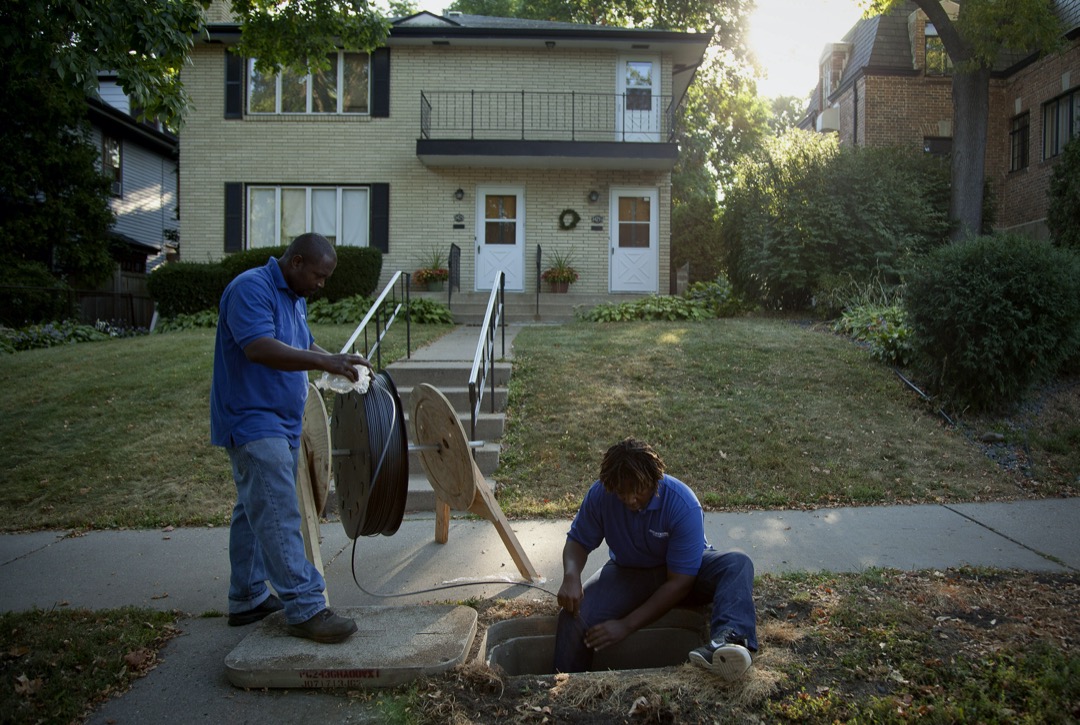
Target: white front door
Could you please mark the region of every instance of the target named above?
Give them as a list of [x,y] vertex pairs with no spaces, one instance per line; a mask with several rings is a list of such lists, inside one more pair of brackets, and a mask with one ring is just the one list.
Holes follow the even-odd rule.
[[627,292],[658,293],[659,265],[658,234],[659,211],[658,207],[659,195],[657,188],[612,188],[611,193],[610,284],[611,292]]
[[524,190],[520,187],[477,187],[476,271],[474,288],[478,291],[491,289],[497,271],[502,270],[505,276],[505,290],[523,291],[524,247]]
[[619,67],[617,76],[619,100],[617,118],[616,141],[657,142],[661,140],[662,122],[660,68],[660,60],[658,56],[645,55],[639,56],[619,56]]

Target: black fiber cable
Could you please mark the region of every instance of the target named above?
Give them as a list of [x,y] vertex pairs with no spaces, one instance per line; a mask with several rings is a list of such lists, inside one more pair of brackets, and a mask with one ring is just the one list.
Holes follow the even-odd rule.
[[385,370],[372,378],[367,394],[361,396],[368,436],[367,444],[372,457],[378,456],[363,500],[358,526],[352,537],[354,541],[358,536],[391,535],[397,531],[402,521],[408,492],[408,450],[400,399],[392,380]]

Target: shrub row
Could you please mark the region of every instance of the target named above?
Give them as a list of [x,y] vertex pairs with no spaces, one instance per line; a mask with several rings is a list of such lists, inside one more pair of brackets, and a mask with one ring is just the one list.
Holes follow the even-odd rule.
[[[266,264],[270,257],[279,257],[285,252],[285,246],[247,250],[233,254],[218,262],[210,263],[181,262],[165,265],[153,272],[148,279],[148,291],[157,304],[159,313],[164,317],[195,313],[216,307],[227,284],[243,271]],[[373,248],[339,247],[337,251],[338,261],[334,274],[328,279],[324,289],[312,299],[324,299],[333,302],[358,295],[370,296],[377,286],[382,266],[382,253]]]

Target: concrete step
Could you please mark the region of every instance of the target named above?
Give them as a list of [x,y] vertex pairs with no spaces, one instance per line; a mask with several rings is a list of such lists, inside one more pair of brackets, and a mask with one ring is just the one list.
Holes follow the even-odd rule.
[[[469,391],[467,387],[458,387],[440,388],[436,386],[447,399],[451,406],[460,414],[468,415],[470,408]],[[507,389],[497,387],[493,395],[491,389],[487,388],[484,392],[482,403],[482,411],[489,413],[492,409],[492,400],[494,400],[494,407],[496,412],[505,411],[508,395]],[[397,386],[399,396],[406,411],[406,415],[411,406],[411,398],[413,386],[402,386]],[[466,422],[465,426],[468,433],[468,426]]]
[[[408,495],[405,508],[406,512],[433,512],[435,505],[435,493],[422,469],[417,468],[415,471],[410,467]],[[486,475],[485,480],[490,489],[494,491],[496,487],[495,481]]]
[[[427,383],[439,389],[457,387],[461,387],[467,390],[472,366],[472,362],[456,361],[427,361],[407,360],[393,363],[386,368],[399,391],[404,387],[410,387],[423,383]],[[494,383],[497,387],[506,385],[510,377],[512,364],[508,362],[496,362],[494,366]],[[486,384],[490,387],[492,371],[489,370]]]
[[[481,473],[485,476],[490,476],[498,468],[501,445],[498,441],[484,441],[482,446],[472,449],[474,460]],[[420,451],[410,450],[408,456],[409,473],[423,475],[423,470],[420,460]]]
[[[475,435],[471,436],[474,440],[491,441],[496,441],[500,439],[505,431],[505,414],[501,412],[494,413],[480,413],[477,418]],[[471,424],[469,414],[458,411],[458,417],[466,436],[470,437],[470,428]],[[406,425],[408,425],[409,414],[406,407],[405,414]]]

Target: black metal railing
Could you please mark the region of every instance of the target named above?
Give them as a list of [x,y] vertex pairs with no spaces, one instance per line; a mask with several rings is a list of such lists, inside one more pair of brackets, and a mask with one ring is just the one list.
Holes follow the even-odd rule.
[[539,320],[540,310],[540,293],[542,274],[542,250],[541,245],[538,244],[536,254],[536,316]]
[[421,91],[421,138],[432,140],[481,140],[566,141],[671,142],[674,130],[674,108],[671,96],[636,93],[616,94],[565,92],[498,91]]
[[496,377],[494,372],[495,356],[495,332],[501,327],[502,341],[502,350],[501,357],[505,357],[505,273],[500,269],[494,278],[468,382],[470,405],[470,438],[475,441],[477,419],[482,406],[486,381],[490,378],[490,399],[491,413],[495,412],[495,397]]
[[[406,357],[411,359],[411,317],[409,313],[410,289],[410,275],[396,271],[378,296],[341,350],[345,353],[359,350],[359,346],[355,345],[359,337],[363,335],[363,354],[373,365],[376,370],[382,370],[381,353],[383,339],[398,316],[404,311],[406,330]],[[369,327],[374,338],[374,342],[369,343]]]
[[448,307],[451,306],[452,297],[455,286],[460,293],[460,259],[461,251],[459,246],[455,243],[451,243],[448,261],[449,278],[447,282],[448,293],[447,302]]

